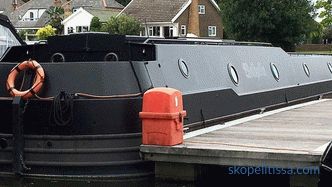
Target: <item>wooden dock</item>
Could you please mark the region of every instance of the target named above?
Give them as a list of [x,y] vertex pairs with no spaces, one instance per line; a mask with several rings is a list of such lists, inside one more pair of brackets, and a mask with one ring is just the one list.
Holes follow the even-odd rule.
[[[185,139],[183,144],[171,147],[163,146],[158,146],[142,145],[141,148],[142,157],[146,160],[156,161],[156,175],[162,176],[165,175],[170,175],[172,169],[177,170],[185,168],[193,168],[196,164],[227,166],[248,166],[259,167],[264,166],[288,168],[294,168],[314,166],[319,166],[320,159],[329,142],[332,140],[332,100],[328,99],[321,99],[323,100],[314,101],[256,115],[244,118],[194,132],[185,135]],[[191,174],[195,171],[187,171]],[[189,173],[187,177],[192,177]]]

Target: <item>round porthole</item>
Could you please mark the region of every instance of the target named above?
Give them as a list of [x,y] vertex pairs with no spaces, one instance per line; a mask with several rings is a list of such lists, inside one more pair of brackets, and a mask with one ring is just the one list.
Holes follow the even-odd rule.
[[61,53],[54,53],[51,57],[51,62],[65,62],[65,58],[63,54]]
[[303,67],[304,71],[309,78],[310,76],[310,71],[307,65],[308,64],[303,63]]
[[106,54],[104,58],[104,61],[118,61],[119,59],[116,53],[111,52],[111,53]]
[[329,61],[329,63],[327,63],[328,68],[331,73],[332,73],[332,65]]
[[239,81],[239,79],[237,71],[236,71],[235,67],[230,64],[228,64],[228,72],[230,77],[232,81],[235,85],[238,85]]
[[276,80],[279,81],[280,77],[278,69],[274,63],[270,63],[270,68],[273,75]]
[[181,73],[185,78],[189,78],[189,71],[188,67],[186,63],[183,59],[179,59],[178,61],[178,65]]

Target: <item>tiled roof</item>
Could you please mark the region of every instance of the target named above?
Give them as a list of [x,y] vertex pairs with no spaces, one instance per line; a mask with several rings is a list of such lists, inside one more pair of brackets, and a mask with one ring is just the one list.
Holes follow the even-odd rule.
[[135,17],[137,19],[142,22],[171,22],[171,21],[189,0],[132,0],[128,6],[124,9],[122,13]]
[[[12,4],[13,0],[0,0],[0,11],[4,11],[5,12],[2,14],[8,15],[11,11],[12,13],[13,8]],[[17,0],[18,6],[22,5],[24,2],[21,0]]]
[[[12,12],[9,16],[11,21],[16,28],[39,28],[44,26],[48,21],[48,17],[47,13],[44,13],[38,21],[24,21],[20,20],[20,17],[24,16],[25,13],[30,9],[39,8],[43,8],[47,9],[53,6],[53,0],[30,0],[30,1],[26,3],[19,7],[16,11]],[[99,9],[115,8],[122,9],[123,7],[122,5],[118,3],[114,0],[72,0],[70,5],[74,8],[85,7],[91,7]],[[63,0],[61,1],[65,4],[67,1]]]
[[94,9],[86,8],[88,9],[84,9],[87,11],[94,16],[95,16],[99,18],[101,22],[106,22],[111,16],[115,16],[119,14],[118,13],[122,10],[111,9],[113,10],[103,9],[96,9],[92,8]]
[[85,7],[89,7],[98,9],[105,8],[124,8],[123,6],[114,0],[72,0],[72,5],[74,8]]
[[[19,7],[18,8],[18,9],[11,13],[9,17],[15,28],[37,28],[42,27],[43,24],[41,24],[41,19],[40,19],[37,21],[24,21],[20,20],[21,16],[22,18],[26,12],[30,9],[39,8],[43,8],[47,9],[51,6],[53,5],[53,0],[30,0],[30,1],[26,3]],[[45,18],[49,16],[45,13],[41,16],[41,18]]]

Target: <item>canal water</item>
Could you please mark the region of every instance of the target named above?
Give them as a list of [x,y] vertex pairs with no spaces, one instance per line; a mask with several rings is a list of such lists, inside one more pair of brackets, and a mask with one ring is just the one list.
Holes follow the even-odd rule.
[[289,183],[285,177],[279,179],[268,177],[232,178],[214,177],[217,175],[213,174],[214,178],[208,178],[195,182],[173,181],[155,180],[154,178],[138,180],[112,181],[103,181],[81,180],[64,180],[27,178],[23,179],[15,178],[0,178],[0,187],[113,187],[111,186],[118,187],[208,187],[212,186],[225,187],[249,186],[260,187],[289,187]]
[[212,186],[225,187],[249,186],[258,187],[290,187],[290,175],[265,175],[243,176],[229,175],[225,172],[223,168],[213,166],[209,166],[208,169],[200,173],[198,178],[196,182],[176,181],[169,181],[157,179],[153,177],[136,179],[130,180],[114,180],[110,181],[100,180],[93,180],[83,179],[79,180],[67,179],[35,178],[26,178],[18,177],[14,178],[4,177],[0,178],[0,187],[100,187],[113,187],[111,186],[120,187],[191,187],[208,187]]

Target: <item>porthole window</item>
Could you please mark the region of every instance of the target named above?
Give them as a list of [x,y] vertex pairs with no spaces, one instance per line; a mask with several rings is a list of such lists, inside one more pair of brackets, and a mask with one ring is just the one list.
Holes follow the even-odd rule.
[[230,77],[232,81],[235,85],[238,85],[239,81],[239,80],[238,74],[234,66],[230,64],[228,64],[228,72]]
[[329,63],[327,63],[329,71],[332,73],[332,65],[329,61]]
[[189,78],[189,71],[188,67],[186,63],[183,59],[179,59],[178,61],[178,65],[181,73],[185,78]]
[[51,62],[65,62],[65,58],[63,54],[61,53],[54,53],[51,57]]
[[107,54],[106,54],[104,58],[104,61],[108,62],[107,61],[109,62],[112,61],[118,61],[119,59],[116,53],[111,52]]
[[309,78],[310,76],[310,71],[307,65],[308,64],[303,63],[303,67],[304,71]]
[[271,63],[270,66],[270,68],[274,78],[278,81],[279,81],[280,77],[278,69],[274,63]]

